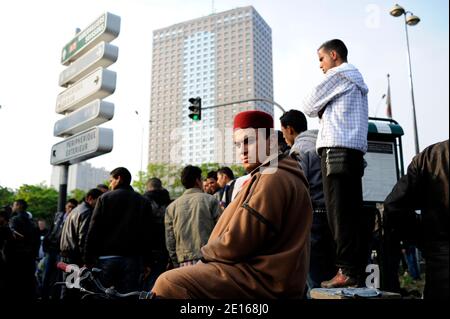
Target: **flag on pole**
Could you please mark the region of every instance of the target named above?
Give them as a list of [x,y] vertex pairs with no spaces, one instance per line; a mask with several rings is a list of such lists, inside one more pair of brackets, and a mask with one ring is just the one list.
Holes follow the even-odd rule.
[[388,81],[388,85],[386,101],[386,114],[388,118],[392,118],[391,100],[390,87],[390,76],[391,75],[387,74]]

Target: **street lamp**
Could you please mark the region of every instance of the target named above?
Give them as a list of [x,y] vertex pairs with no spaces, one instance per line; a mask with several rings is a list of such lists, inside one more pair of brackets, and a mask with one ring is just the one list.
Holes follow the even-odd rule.
[[[142,124],[142,128],[141,141],[141,147],[140,164],[140,171],[142,171],[143,167],[143,156],[144,140],[144,124]],[[139,112],[136,110],[135,109],[135,113],[138,117],[139,120]]]
[[420,18],[416,16],[411,12],[406,10],[402,7],[397,4],[390,10],[390,14],[395,17],[400,17],[398,16],[404,15],[405,23],[405,28],[407,47],[408,59],[409,73],[411,94],[413,113],[414,136],[415,144],[415,149],[417,155],[419,152],[419,147],[417,126],[414,96],[412,74],[411,61],[410,52],[408,32],[408,26],[414,26],[420,22]]

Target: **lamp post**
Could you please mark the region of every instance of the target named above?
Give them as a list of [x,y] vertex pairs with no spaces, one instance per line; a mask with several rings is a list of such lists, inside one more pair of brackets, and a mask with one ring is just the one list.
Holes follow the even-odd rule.
[[[140,171],[142,171],[143,167],[143,150],[144,134],[144,124],[142,124],[141,142],[141,146],[140,163]],[[138,117],[139,120],[139,113],[136,109],[135,112],[135,113]]]
[[420,18],[416,16],[411,12],[406,10],[402,7],[397,4],[390,10],[390,14],[395,17],[400,17],[398,16],[404,15],[405,25],[406,41],[407,45],[408,61],[410,84],[413,114],[413,124],[414,131],[415,149],[417,155],[420,149],[419,148],[418,135],[416,115],[415,106],[414,93],[413,86],[412,73],[410,52],[408,30],[408,26],[414,26],[420,22]]

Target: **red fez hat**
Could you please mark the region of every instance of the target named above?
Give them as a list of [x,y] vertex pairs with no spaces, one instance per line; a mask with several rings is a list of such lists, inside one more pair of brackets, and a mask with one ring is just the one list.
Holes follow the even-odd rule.
[[234,124],[233,129],[259,128],[273,128],[273,119],[271,115],[267,113],[260,111],[254,110],[250,110],[252,111],[247,111],[241,112],[236,115],[234,119]]

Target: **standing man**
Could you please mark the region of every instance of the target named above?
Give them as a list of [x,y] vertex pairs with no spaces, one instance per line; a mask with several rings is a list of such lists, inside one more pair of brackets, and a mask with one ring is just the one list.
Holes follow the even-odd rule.
[[12,215],[9,222],[9,226],[12,232],[12,240],[7,241],[5,249],[7,271],[6,271],[9,289],[8,294],[15,300],[19,299],[29,301],[36,297],[36,291],[35,270],[36,266],[35,262],[38,255],[40,242],[38,229],[33,220],[29,218],[27,211],[27,201],[19,199],[13,203],[12,210]]
[[60,247],[62,259],[63,262],[80,266],[84,265],[84,252],[85,242],[93,209],[96,205],[98,198],[104,193],[97,188],[89,190],[82,203],[75,208],[71,213],[64,224],[63,229],[61,234]]
[[[389,239],[394,232],[396,238],[416,241],[422,250],[426,262],[424,299],[437,299],[448,300],[449,296],[449,161],[449,140],[431,145],[414,157],[407,170],[407,174],[399,180],[384,202],[384,210],[385,232]],[[416,223],[417,215],[414,210],[421,210],[421,223]],[[399,270],[397,264],[395,270]]]
[[335,250],[333,238],[328,223],[322,182],[321,161],[316,151],[317,130],[307,130],[307,121],[305,116],[301,111],[295,110],[290,110],[282,115],[280,118],[282,132],[287,144],[291,147],[289,153],[301,166],[309,184],[309,192],[311,197],[313,208],[313,221],[311,231],[311,249],[310,266],[308,276],[308,289],[320,288],[321,282],[331,278],[336,273],[335,260]]
[[219,202],[221,199],[221,188],[217,182],[218,179],[216,171],[211,171],[207,173],[206,182],[208,186],[207,189],[207,193],[213,195]]
[[213,196],[202,191],[202,180],[201,175],[202,171],[199,167],[188,165],[182,170],[181,177],[181,181],[186,190],[182,195],[167,207],[167,212],[165,218],[166,240],[166,244],[168,252],[174,266],[179,267],[195,264],[201,259],[202,255],[200,250],[207,242],[220,214],[219,202]]
[[234,174],[232,170],[228,167],[225,166],[218,169],[217,173],[217,177],[218,177],[217,183],[222,190],[221,195],[220,204],[222,208],[223,209],[224,209],[228,206],[231,201],[231,198],[234,187],[235,181]]
[[271,298],[302,298],[305,290],[305,284],[309,261],[309,233],[312,217],[312,209],[307,187],[307,182],[297,163],[291,158],[278,154],[277,137],[273,130],[273,119],[269,114],[259,111],[246,111],[236,115],[234,121],[234,141],[245,169],[250,174],[250,178],[238,195],[223,212],[210,237],[208,242],[201,250],[203,257],[201,261],[193,266],[176,269],[163,273],[156,282],[153,291],[157,298],[177,298],[181,299],[194,298],[230,299]]
[[65,206],[65,212],[58,212],[55,216],[54,222],[48,234],[44,237],[43,246],[43,250],[46,254],[45,259],[43,275],[42,294],[42,298],[46,299],[50,298],[55,299],[60,299],[60,286],[55,286],[54,283],[61,281],[62,276],[60,271],[56,267],[57,262],[60,260],[60,244],[62,229],[67,218],[73,209],[78,205],[78,201],[74,199],[69,199]]
[[[72,211],[64,224],[60,241],[61,261],[62,261],[68,264],[75,264],[81,267],[85,264],[83,260],[85,241],[87,234],[92,213],[98,199],[103,193],[97,187],[88,191],[82,203],[72,210]],[[72,298],[77,298],[80,296],[76,290],[68,291],[66,287],[62,286],[61,299]],[[68,274],[63,272],[63,282],[67,278]]]
[[149,272],[147,268],[143,281],[143,289],[147,291],[151,289],[158,276],[167,269],[169,262],[169,255],[166,247],[164,219],[167,207],[171,202],[170,195],[168,191],[162,186],[162,182],[159,178],[153,177],[148,180],[146,186],[146,191],[143,196],[149,200],[152,207],[152,211],[148,213],[151,214],[152,228],[150,231],[150,235],[152,239],[154,249],[152,251],[152,262]]
[[97,264],[102,270],[102,282],[105,287],[113,286],[121,293],[139,290],[139,280],[143,270],[144,263],[148,265],[150,263],[152,247],[150,232],[151,226],[151,206],[149,201],[139,194],[135,192],[131,186],[131,174],[125,167],[119,167],[111,171],[109,179],[111,191],[104,193],[98,200],[92,215],[85,246],[85,261],[87,265]]
[[339,269],[336,275],[329,280],[322,283],[322,288],[333,288],[355,286],[362,282],[368,257],[368,217],[364,212],[362,202],[362,178],[364,170],[364,162],[363,157],[367,149],[368,113],[367,87],[360,72],[352,65],[347,63],[347,48],[341,40],[336,39],[325,42],[318,48],[319,65],[326,77],[314,89],[303,103],[303,109],[305,114],[311,117],[319,117],[320,125],[316,147],[318,153],[321,157],[321,163],[325,200],[329,222],[336,246],[336,265]]

